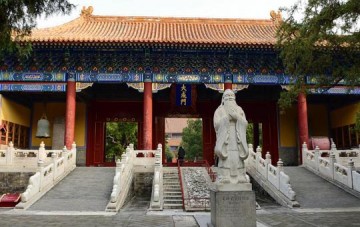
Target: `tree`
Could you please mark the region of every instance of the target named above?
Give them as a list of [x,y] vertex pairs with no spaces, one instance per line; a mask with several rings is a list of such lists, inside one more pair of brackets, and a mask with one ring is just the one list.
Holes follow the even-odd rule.
[[167,162],[172,162],[173,157],[174,159],[174,154],[170,149],[170,147],[168,141],[169,139],[169,135],[165,135],[165,154]]
[[193,160],[198,157],[202,156],[203,149],[202,142],[202,120],[200,119],[193,120],[189,119],[187,122],[188,126],[183,129],[182,140],[180,146],[181,146],[185,149],[186,153],[185,155],[185,159],[189,160]]
[[42,15],[48,16],[57,13],[69,14],[75,6],[67,0],[0,0],[0,56],[9,53],[17,53],[21,55],[26,55],[30,52],[31,48],[30,44],[22,45],[18,42],[20,39],[31,34],[31,30],[36,26],[36,19]]
[[324,90],[324,91],[338,84],[346,85],[350,87],[359,84],[360,80],[359,74],[360,70],[360,4],[360,0],[310,0],[306,1],[300,0],[295,5],[289,8],[281,9],[289,16],[285,20],[281,22],[277,32],[277,44],[280,51],[280,55],[287,73],[293,76],[293,85],[291,90],[286,93],[282,93],[279,101],[280,107],[285,108],[291,105],[292,101],[296,98],[299,92],[304,92],[305,85],[311,83],[316,84],[317,88]]
[[131,143],[133,143],[135,148],[136,146],[137,148],[137,134],[138,130],[137,123],[127,122],[108,122],[110,123],[106,123],[106,141],[105,150],[106,158],[107,160],[111,160],[116,156],[121,156],[124,151],[125,151],[127,146]]

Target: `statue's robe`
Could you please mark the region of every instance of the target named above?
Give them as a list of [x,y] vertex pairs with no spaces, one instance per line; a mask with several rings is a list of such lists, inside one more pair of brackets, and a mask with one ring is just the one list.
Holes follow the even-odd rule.
[[214,117],[214,126],[216,133],[216,138],[215,153],[219,158],[218,167],[221,168],[230,169],[230,176],[237,176],[239,173],[238,169],[244,169],[244,161],[248,156],[249,153],[246,140],[246,130],[248,123],[246,120],[245,115],[241,107],[236,106],[235,112],[239,113],[241,115],[241,119],[237,120],[233,120],[230,116],[226,111],[223,105],[220,105],[215,112]]

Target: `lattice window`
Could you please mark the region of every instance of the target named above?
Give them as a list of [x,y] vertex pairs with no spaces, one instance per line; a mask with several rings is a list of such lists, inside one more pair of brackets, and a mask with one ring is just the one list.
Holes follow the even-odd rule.
[[348,125],[340,127],[334,128],[332,129],[332,133],[334,140],[335,143],[338,149],[347,149],[353,147],[358,147],[360,142],[359,133],[357,133],[354,129],[354,125],[352,124],[353,125]]
[[29,132],[29,127],[28,127],[11,122],[2,120],[2,126],[0,129],[0,143],[6,145],[11,141],[14,143],[14,147],[19,148],[28,148],[29,144],[29,136],[28,138]]

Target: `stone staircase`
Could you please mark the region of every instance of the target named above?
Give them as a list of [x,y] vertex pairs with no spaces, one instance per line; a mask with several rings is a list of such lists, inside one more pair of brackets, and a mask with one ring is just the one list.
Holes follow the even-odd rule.
[[177,167],[164,167],[163,170],[163,208],[166,209],[182,209],[182,196],[181,189]]

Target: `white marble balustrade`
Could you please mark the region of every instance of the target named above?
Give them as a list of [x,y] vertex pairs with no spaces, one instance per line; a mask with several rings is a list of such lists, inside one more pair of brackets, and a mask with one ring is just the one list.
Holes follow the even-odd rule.
[[57,183],[75,169],[76,165],[76,145],[74,142],[70,151],[64,148],[60,154],[57,152],[52,152],[52,162],[47,163],[40,159],[37,162],[37,170],[35,174],[30,177],[28,186],[24,193],[21,194],[21,202],[14,208],[21,209],[25,209],[33,203],[49,190]]
[[36,168],[38,160],[40,160],[47,164],[52,162],[51,154],[56,154],[60,158],[64,150],[46,150],[44,142],[41,142],[39,149],[35,150],[23,149],[15,149],[13,144],[14,143],[10,142],[6,150],[0,150],[0,167],[5,167],[20,166],[23,168]]
[[[283,167],[283,163],[280,158],[276,166],[271,165],[271,155],[267,152],[264,160],[261,156],[262,151],[260,147],[256,148],[256,154],[253,149],[253,145],[249,143],[249,156],[245,163],[248,170],[256,170],[262,177],[262,179],[268,182],[272,185],[278,190],[286,197],[292,201],[295,201],[296,193],[292,190],[290,182],[290,177],[284,173]],[[252,171],[247,171],[250,173]]]
[[[352,150],[337,150],[334,143],[331,144],[331,150],[321,150],[317,147],[313,150],[308,150],[306,142],[302,146],[303,164],[306,168],[323,177],[331,181],[334,181],[340,183],[344,186],[354,190],[360,193],[360,173],[356,171],[356,167],[353,157],[357,161],[360,153],[358,149]],[[322,156],[328,156],[326,157],[320,157]]]

